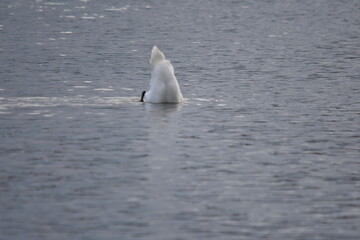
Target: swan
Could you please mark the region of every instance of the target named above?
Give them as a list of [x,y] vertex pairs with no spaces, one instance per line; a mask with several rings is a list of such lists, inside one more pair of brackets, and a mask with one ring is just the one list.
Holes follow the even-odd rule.
[[150,62],[151,66],[151,70],[150,91],[143,91],[141,97],[141,102],[156,103],[179,103],[183,101],[183,96],[182,96],[178,82],[174,74],[174,69],[170,61],[166,59],[163,53],[159,50],[157,46],[153,46],[152,50]]

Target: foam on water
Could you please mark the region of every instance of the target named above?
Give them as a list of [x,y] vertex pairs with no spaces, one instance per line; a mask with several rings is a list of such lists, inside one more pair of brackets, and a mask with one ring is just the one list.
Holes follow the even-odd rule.
[[94,91],[114,91],[114,89],[110,88],[98,88],[94,89]]
[[128,91],[134,91],[134,89],[130,88],[122,87],[121,89]]
[[11,109],[19,107],[26,107],[24,108],[33,107],[46,107],[69,106],[112,106],[122,104],[136,103],[139,102],[139,97],[94,97],[76,96],[74,97],[28,97],[6,98],[2,98],[0,102],[0,109]]

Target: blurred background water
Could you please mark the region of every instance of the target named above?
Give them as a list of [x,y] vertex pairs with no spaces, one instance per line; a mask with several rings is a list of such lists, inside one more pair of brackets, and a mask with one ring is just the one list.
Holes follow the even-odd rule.
[[[156,240],[213,239],[358,239],[360,234],[360,17],[360,2],[355,0],[339,1],[332,0],[306,1],[285,0],[251,1],[186,0],[182,1],[148,0],[127,1],[63,0],[1,0],[0,8],[0,239],[152,239]],[[186,101],[181,104],[145,104],[138,102],[141,92],[148,88],[150,76],[149,58],[152,46],[157,45],[171,61]]]

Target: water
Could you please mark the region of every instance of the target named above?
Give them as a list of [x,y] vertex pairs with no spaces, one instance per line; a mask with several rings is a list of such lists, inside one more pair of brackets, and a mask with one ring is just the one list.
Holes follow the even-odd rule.
[[[360,1],[214,1],[105,1],[83,0],[77,1],[5,0],[0,2],[0,217],[0,239],[152,239],[156,240],[213,239],[358,239],[360,218],[360,117]],[[141,92],[149,87],[150,71],[149,61],[151,48],[156,44],[171,61],[186,101],[181,104],[145,104],[138,102]]]

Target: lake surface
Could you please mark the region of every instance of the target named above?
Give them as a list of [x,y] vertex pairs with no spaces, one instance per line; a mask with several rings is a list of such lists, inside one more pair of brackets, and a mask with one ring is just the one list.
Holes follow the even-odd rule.
[[[22,0],[2,0],[0,6],[0,239],[13,240],[31,239],[174,240],[203,239],[223,240],[236,239],[358,239],[360,234],[360,0],[281,1],[190,1],[155,1],[76,0],[72,1]],[[145,104],[139,102],[141,92],[149,87],[150,73],[149,58],[153,45],[157,45],[172,62],[185,100],[183,104]]]

